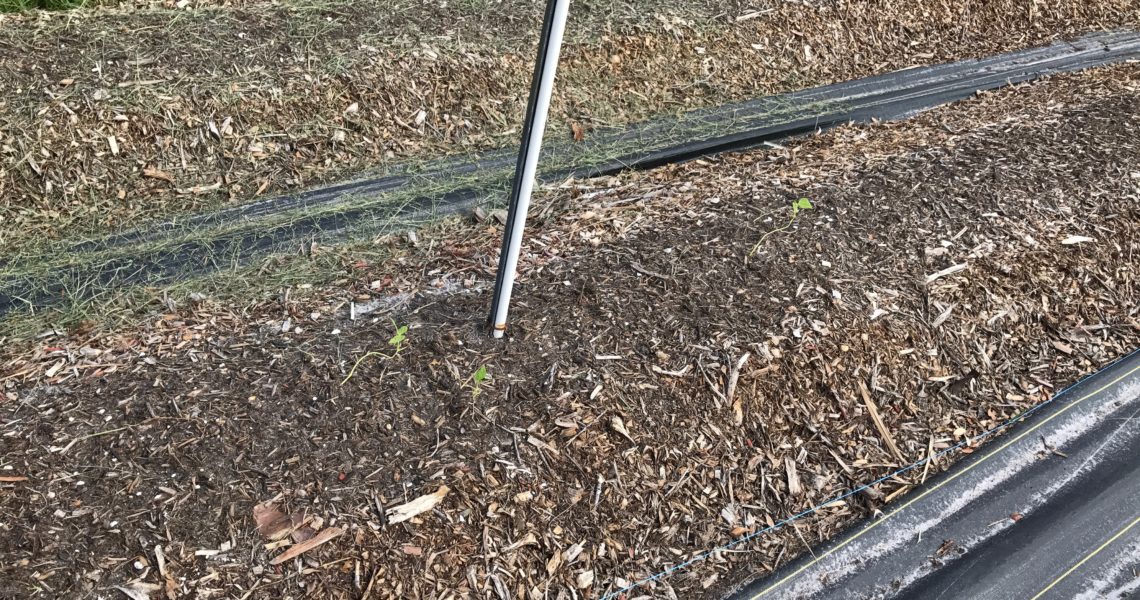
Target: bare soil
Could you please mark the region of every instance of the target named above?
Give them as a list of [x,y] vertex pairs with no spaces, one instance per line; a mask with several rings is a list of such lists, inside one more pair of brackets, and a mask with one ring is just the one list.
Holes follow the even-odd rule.
[[[0,16],[0,225],[0,252],[21,252],[40,240],[106,233],[159,218],[301,189],[427,158],[515,144],[531,67],[540,3],[519,0],[430,2],[329,0],[321,2],[192,2],[177,10],[157,2],[134,8]],[[663,4],[640,1],[621,3],[576,2],[554,109],[553,134],[570,138],[572,127],[591,128],[896,69],[1032,46],[1065,36],[1140,23],[1140,9],[1130,0],[1052,2],[1047,5],[1010,0],[927,2],[919,13],[910,2],[732,3],[680,0]]]
[[[509,341],[493,342],[481,331],[501,232],[492,224],[445,225],[384,241],[398,257],[381,265],[349,260],[342,283],[326,289],[291,288],[274,301],[242,307],[203,301],[127,332],[41,339],[26,353],[9,347],[0,375],[0,597],[114,598],[116,585],[150,590],[151,597],[492,598],[601,597],[989,429],[1140,344],[1136,253],[1140,250],[1140,67],[1129,65],[1008,89],[897,124],[843,128],[788,146],[554,188],[536,212],[521,267]],[[942,460],[928,470],[890,479],[874,489],[627,593],[624,597],[704,598],[774,568],[949,466]],[[296,538],[274,543],[257,530],[253,507],[265,503],[305,524]],[[277,566],[269,562],[299,538],[340,530],[344,534]],[[392,523],[393,508],[432,492],[446,494],[437,506],[407,521]],[[814,205],[791,220],[789,205],[801,197]],[[395,329],[407,325],[406,340],[389,345]],[[887,431],[874,424],[867,405],[874,404]],[[491,376],[477,386],[472,375],[482,366]]]

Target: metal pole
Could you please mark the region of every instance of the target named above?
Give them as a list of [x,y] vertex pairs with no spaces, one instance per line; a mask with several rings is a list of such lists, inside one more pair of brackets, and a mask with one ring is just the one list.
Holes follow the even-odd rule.
[[506,330],[508,309],[514,283],[526,218],[534,185],[537,166],[551,100],[553,85],[569,8],[570,0],[548,0],[524,126],[521,146],[512,187],[490,318],[494,337],[501,338]]

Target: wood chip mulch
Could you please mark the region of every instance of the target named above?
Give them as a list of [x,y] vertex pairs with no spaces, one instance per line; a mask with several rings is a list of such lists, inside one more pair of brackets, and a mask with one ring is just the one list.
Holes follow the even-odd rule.
[[[381,242],[406,249],[399,260],[353,270],[341,287],[304,290],[242,308],[203,301],[156,318],[138,330],[46,337],[0,361],[0,597],[280,598],[599,598],[991,428],[1140,344],[1136,256],[1140,249],[1140,67],[1129,65],[1006,90],[896,124],[843,128],[785,146],[549,189],[528,237],[508,342],[496,343],[482,333],[500,229],[493,223],[451,225]],[[627,593],[624,597],[705,598],[780,565],[950,466],[944,461],[887,481],[796,522]],[[789,206],[802,197],[812,204],[793,217]]]

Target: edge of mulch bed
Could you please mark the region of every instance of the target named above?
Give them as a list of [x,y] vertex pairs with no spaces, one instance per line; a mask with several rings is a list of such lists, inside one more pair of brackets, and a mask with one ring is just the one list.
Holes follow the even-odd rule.
[[[752,582],[729,597],[733,600],[769,598],[821,599],[839,597],[933,597],[951,590],[958,598],[985,595],[1026,598],[1050,589],[1059,597],[1071,597],[1087,590],[1089,574],[1121,561],[1120,577],[1102,580],[1102,594],[1123,583],[1127,539],[1119,539],[1136,517],[1131,499],[1140,493],[1140,483],[1130,458],[1140,452],[1140,426],[1131,425],[1140,404],[1140,351],[1136,351],[1066,388],[1047,401],[978,436],[937,454],[961,452],[1007,429],[1013,437],[983,452],[975,453],[901,499],[897,509],[867,520],[775,573]],[[882,479],[926,466],[930,456]],[[1017,554],[1017,574],[1010,573],[1008,558]]]

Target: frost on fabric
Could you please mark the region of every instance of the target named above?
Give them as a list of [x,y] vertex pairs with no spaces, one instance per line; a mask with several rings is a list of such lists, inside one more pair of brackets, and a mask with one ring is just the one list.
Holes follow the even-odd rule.
[[[967,510],[980,499],[991,493],[1012,495],[1005,485],[1022,470],[1039,460],[1040,435],[1044,435],[1053,447],[1062,450],[1074,440],[1099,426],[1111,415],[1140,406],[1140,381],[1134,380],[1098,400],[1094,405],[1073,407],[1050,422],[1045,430],[1039,430],[1002,450],[1001,456],[976,465],[970,473],[978,479],[968,486],[959,481],[947,485],[958,485],[954,490],[940,489],[889,520],[873,523],[874,538],[857,539],[828,555],[813,569],[817,576],[801,577],[774,592],[780,597],[789,598],[809,597],[825,590],[836,592],[836,584],[851,576],[875,558],[886,560],[897,551],[923,540],[923,535],[960,511]],[[975,537],[957,541],[959,547],[967,551],[957,556],[949,555],[942,559],[944,563],[969,554],[969,550],[1012,525],[1014,521],[1008,518],[1010,511],[1028,514],[1045,503],[1053,494],[1096,465],[1100,458],[1110,454],[1114,440],[1110,438],[1094,449],[1068,477],[1058,480],[1042,491],[1027,497],[1020,497],[1002,519],[978,518],[982,531]],[[889,582],[891,591],[906,587],[935,568],[927,562],[923,567],[907,572],[893,573]],[[1011,433],[1016,436],[1019,430],[1015,425]],[[885,589],[878,597],[889,595]]]

